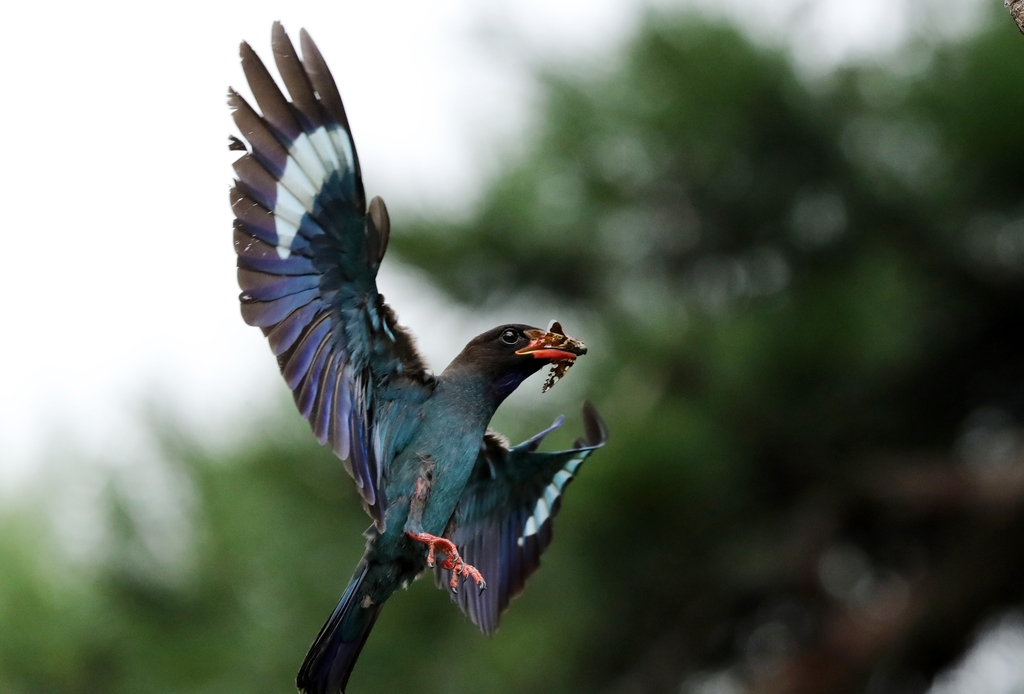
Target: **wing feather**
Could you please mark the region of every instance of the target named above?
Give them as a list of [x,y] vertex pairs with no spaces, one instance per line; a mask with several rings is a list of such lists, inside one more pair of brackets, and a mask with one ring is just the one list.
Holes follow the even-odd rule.
[[[511,449],[498,437],[488,434],[470,480],[459,502],[455,517],[455,530],[452,538],[466,562],[480,570],[488,585],[487,591],[464,590],[450,597],[484,633],[491,634],[497,629],[501,615],[511,600],[524,589],[527,578],[539,567],[541,555],[551,543],[553,536],[553,520],[560,508],[562,495],[584,460],[607,442],[607,431],[595,408],[586,402],[583,409],[586,436],[578,440],[572,449],[553,453],[543,453],[536,451],[546,435],[563,423],[560,416],[552,426]],[[447,588],[451,573],[437,567],[435,571],[438,585]]]
[[[317,99],[312,84],[290,39],[280,22],[274,22],[272,29],[272,49],[278,71],[292,99],[292,104],[303,117],[306,131],[315,130],[325,124],[320,104]],[[334,166],[339,163],[335,159]]]
[[328,344],[328,340],[324,339],[316,346],[309,364],[308,371],[309,377],[302,379],[294,390],[297,394],[296,404],[302,417],[309,420],[316,398],[320,376],[332,352]]
[[322,308],[322,302],[312,302],[294,312],[267,333],[268,342],[275,356],[280,356],[292,348]]
[[275,327],[294,311],[318,299],[319,295],[319,288],[315,287],[296,293],[292,293],[270,301],[260,301],[254,300],[246,293],[242,294],[241,312],[244,320],[249,325],[266,328],[271,328]]
[[319,289],[319,276],[314,274],[300,275],[278,275],[254,271],[239,267],[237,274],[239,285],[244,295],[255,301],[269,301],[311,289]]
[[272,245],[249,234],[236,218],[235,223],[234,244],[240,266],[273,274],[288,275],[312,274],[316,272],[312,259],[308,257],[296,254],[285,254],[281,252],[281,246]]
[[[279,22],[272,29],[273,54],[290,102],[262,61],[246,42],[239,47],[242,67],[259,112],[237,92],[229,89],[228,100],[234,122],[251,149],[234,142],[232,148],[246,152],[233,163],[237,178],[229,198],[235,215],[234,235],[243,319],[263,330],[301,413],[320,442],[328,444],[354,479],[368,512],[382,530],[386,500],[380,489],[386,468],[398,445],[389,438],[392,428],[405,438],[419,418],[404,413],[400,407],[417,408],[430,394],[434,384],[413,344],[376,288],[376,274],[387,245],[390,223],[382,200],[375,198],[367,209],[358,159],[341,96],[320,51],[306,32],[300,32],[301,58]],[[404,422],[401,427],[391,427],[395,418]]]

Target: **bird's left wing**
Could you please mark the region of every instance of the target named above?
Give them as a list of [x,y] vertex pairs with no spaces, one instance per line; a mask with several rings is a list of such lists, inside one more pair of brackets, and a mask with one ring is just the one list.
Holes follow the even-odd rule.
[[[515,447],[509,448],[499,437],[489,434],[485,439],[475,467],[455,513],[455,531],[450,539],[456,544],[463,559],[481,572],[488,586],[484,592],[468,587],[457,593],[452,592],[452,599],[485,634],[496,631],[500,616],[512,599],[522,591],[526,580],[539,566],[541,555],[552,541],[552,522],[560,507],[562,494],[586,458],[607,442],[607,430],[596,410],[589,402],[583,408],[586,436],[577,440],[573,448],[564,451],[545,453],[537,450],[546,435],[563,423],[560,416],[552,426]],[[439,567],[435,569],[438,586],[449,588],[450,572]]]
[[328,443],[355,480],[367,511],[381,529],[386,505],[382,480],[397,437],[408,436],[416,418],[409,412],[429,395],[433,383],[412,343],[377,290],[375,279],[388,242],[389,219],[382,201],[376,197],[367,208],[357,154],[338,89],[320,52],[304,29],[300,35],[303,55],[301,61],[280,23],[274,23],[272,39],[275,62],[291,98],[289,103],[255,52],[244,42],[241,47],[242,68],[262,115],[233,90],[228,93],[233,118],[252,151],[235,138],[230,148],[247,151],[233,164],[238,178],[231,191],[242,315],[247,323],[263,329],[300,411],[321,443]]

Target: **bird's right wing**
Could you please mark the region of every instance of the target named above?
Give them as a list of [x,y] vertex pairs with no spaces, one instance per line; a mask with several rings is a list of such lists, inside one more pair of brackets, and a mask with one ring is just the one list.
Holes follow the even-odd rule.
[[[537,450],[546,435],[563,423],[560,416],[552,426],[515,447],[508,448],[501,439],[493,435],[486,437],[471,478],[461,497],[455,513],[456,528],[451,540],[456,544],[463,559],[480,571],[489,587],[481,593],[470,587],[457,593],[452,592],[452,598],[485,634],[493,633],[511,599],[521,592],[528,577],[538,568],[541,555],[552,541],[552,521],[560,509],[562,494],[586,458],[607,442],[607,430],[596,409],[586,402],[582,411],[587,435],[577,440],[573,448],[558,452],[541,452]],[[449,588],[450,572],[439,567],[435,569],[438,586]]]
[[274,58],[291,101],[287,100],[256,53],[244,42],[240,48],[243,71],[262,115],[232,89],[228,99],[235,123],[252,150],[235,139],[230,148],[247,151],[233,164],[238,178],[231,192],[242,316],[248,324],[262,328],[300,411],[321,443],[328,443],[356,482],[368,513],[382,529],[386,502],[382,490],[385,465],[402,438],[410,437],[417,418],[409,413],[427,398],[434,384],[413,344],[377,290],[375,278],[387,246],[390,224],[384,203],[376,197],[367,208],[358,159],[341,96],[324,59],[305,30],[299,34],[304,58],[300,59],[282,26],[275,22],[272,35]]

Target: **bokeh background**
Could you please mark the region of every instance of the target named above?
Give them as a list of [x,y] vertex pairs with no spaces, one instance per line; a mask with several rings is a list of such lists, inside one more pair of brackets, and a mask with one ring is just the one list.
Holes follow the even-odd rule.
[[563,412],[571,416],[550,445],[567,444],[579,431],[578,402],[590,397],[608,420],[612,441],[586,464],[556,523],[555,541],[495,637],[485,639],[427,579],[389,601],[351,680],[350,692],[449,692],[1020,694],[1024,688],[1024,41],[998,0],[780,0],[776,2],[468,2],[294,3],[54,4],[14,7],[0,49],[4,90],[4,322],[0,337],[0,693],[290,692],[297,666],[360,556],[366,519],[343,469],[299,421],[262,338],[238,318],[229,230],[226,84],[242,84],[235,48],[243,37],[268,56],[270,21],[311,29],[340,83],[363,161],[368,194],[382,194],[392,211],[392,247],[379,283],[438,371],[477,332],[507,319],[541,324],[555,316],[592,351],[549,395],[532,379],[500,411],[495,425],[517,441]]

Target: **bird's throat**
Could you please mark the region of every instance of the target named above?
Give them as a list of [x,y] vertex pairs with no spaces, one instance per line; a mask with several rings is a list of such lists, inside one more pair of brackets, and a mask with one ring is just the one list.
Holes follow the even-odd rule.
[[514,369],[508,371],[491,381],[487,388],[488,396],[493,399],[495,408],[503,402],[522,382],[535,373],[547,363],[542,360],[534,360]]

